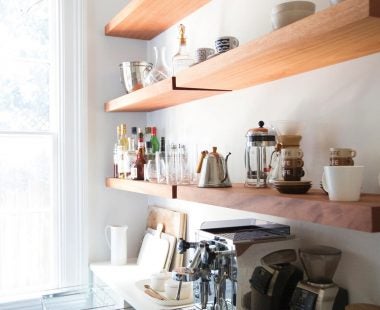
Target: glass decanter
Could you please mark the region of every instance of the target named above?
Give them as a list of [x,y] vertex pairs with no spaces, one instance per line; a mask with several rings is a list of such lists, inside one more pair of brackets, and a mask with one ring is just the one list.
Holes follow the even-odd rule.
[[151,85],[155,83],[170,77],[171,75],[169,66],[167,65],[165,55],[166,57],[166,48],[161,46],[160,50],[158,47],[154,47],[155,57],[155,61],[153,67],[149,72],[145,78],[144,83],[145,81],[145,85]]

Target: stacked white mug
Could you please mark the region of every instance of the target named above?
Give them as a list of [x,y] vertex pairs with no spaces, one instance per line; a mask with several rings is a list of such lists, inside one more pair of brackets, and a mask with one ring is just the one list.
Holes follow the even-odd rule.
[[322,177],[322,184],[323,188],[328,194],[331,201],[358,201],[360,198],[361,189],[363,178],[364,166],[355,166],[353,159],[356,155],[356,151],[350,148],[330,148],[330,165],[324,167],[324,173]]

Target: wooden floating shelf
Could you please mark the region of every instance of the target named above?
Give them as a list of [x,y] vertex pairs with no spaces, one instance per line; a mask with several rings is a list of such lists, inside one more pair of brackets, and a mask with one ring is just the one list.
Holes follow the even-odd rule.
[[156,196],[165,198],[174,199],[177,197],[177,188],[178,187],[164,184],[151,183],[144,181],[136,181],[123,179],[113,178],[106,178],[106,187],[127,191],[132,192],[143,194]]
[[194,100],[204,98],[218,94],[224,93],[229,90],[220,90],[218,89],[208,90],[192,88],[185,88],[177,87],[176,82],[176,78],[172,77],[171,79],[167,79],[115,99],[105,103],[105,112],[133,112],[152,111],[173,106],[176,105]]
[[337,5],[326,9],[236,48],[198,65],[190,68],[177,77],[177,84],[184,87],[226,88],[234,90],[240,89],[283,78],[349,60],[375,53],[380,52],[380,0],[345,0]]
[[380,232],[380,195],[367,194],[363,194],[359,202],[333,202],[328,200],[328,196],[324,194],[321,190],[310,190],[307,194],[301,195],[294,195],[282,194],[273,189],[269,188],[260,189],[244,187],[244,184],[235,184],[230,188],[199,188],[196,186],[176,186],[157,184],[140,181],[133,181],[114,179],[107,179],[107,186],[128,191],[168,198],[177,199],[246,211],[259,213],[291,219],[356,230],[367,232]]
[[130,38],[149,40],[153,38],[173,25],[180,20],[209,2],[211,0],[177,0],[174,2],[171,0],[131,0],[124,9],[119,12],[105,27],[105,34],[109,36],[125,37]]
[[[219,91],[203,91],[199,89],[236,90],[279,79],[375,53],[380,52],[380,0],[345,0],[337,5],[333,6],[236,48],[183,71],[176,76],[176,87],[185,89],[174,89],[170,80],[163,81],[110,101],[105,106],[105,111],[152,111],[219,94]],[[185,88],[198,89],[189,91]]]

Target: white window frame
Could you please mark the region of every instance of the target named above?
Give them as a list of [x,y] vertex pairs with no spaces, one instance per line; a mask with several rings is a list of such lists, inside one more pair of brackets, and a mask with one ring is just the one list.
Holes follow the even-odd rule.
[[[57,210],[59,222],[56,232],[60,243],[60,247],[57,258],[58,287],[64,287],[82,285],[89,282],[88,260],[87,215],[87,128],[87,75],[86,44],[87,40],[86,33],[86,0],[57,0],[53,8],[53,13],[58,19],[57,27],[52,27],[51,37],[54,41],[56,53],[53,57],[56,70],[51,72],[52,87],[58,91],[50,98],[59,102],[59,119],[52,122],[60,125],[60,129],[52,128],[52,131],[60,133],[55,142],[58,161],[54,176],[58,181],[54,185],[58,206]],[[0,301],[0,309],[40,309],[39,298],[43,292],[35,292],[35,293],[8,299]]]
[[58,178],[61,182],[58,186],[58,192],[60,227],[58,227],[58,234],[60,238],[61,249],[59,265],[60,269],[58,273],[60,277],[59,282],[60,287],[64,287],[88,283],[87,212],[87,106],[86,41],[86,0],[59,0],[57,9],[60,27],[56,31],[58,58],[58,99],[60,103],[59,120],[61,126],[58,149],[58,160],[61,164],[58,168]]

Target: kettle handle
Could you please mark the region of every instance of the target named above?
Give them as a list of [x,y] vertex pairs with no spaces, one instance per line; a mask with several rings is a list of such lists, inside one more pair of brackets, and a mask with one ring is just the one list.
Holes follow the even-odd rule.
[[223,180],[220,182],[222,183],[226,181],[229,176],[228,175],[228,171],[227,164],[228,158],[231,154],[231,152],[229,152],[226,157],[225,160],[225,172]]
[[196,173],[200,173],[202,168],[203,161],[207,154],[207,151],[203,151],[202,150],[201,155],[198,162],[196,170]]

